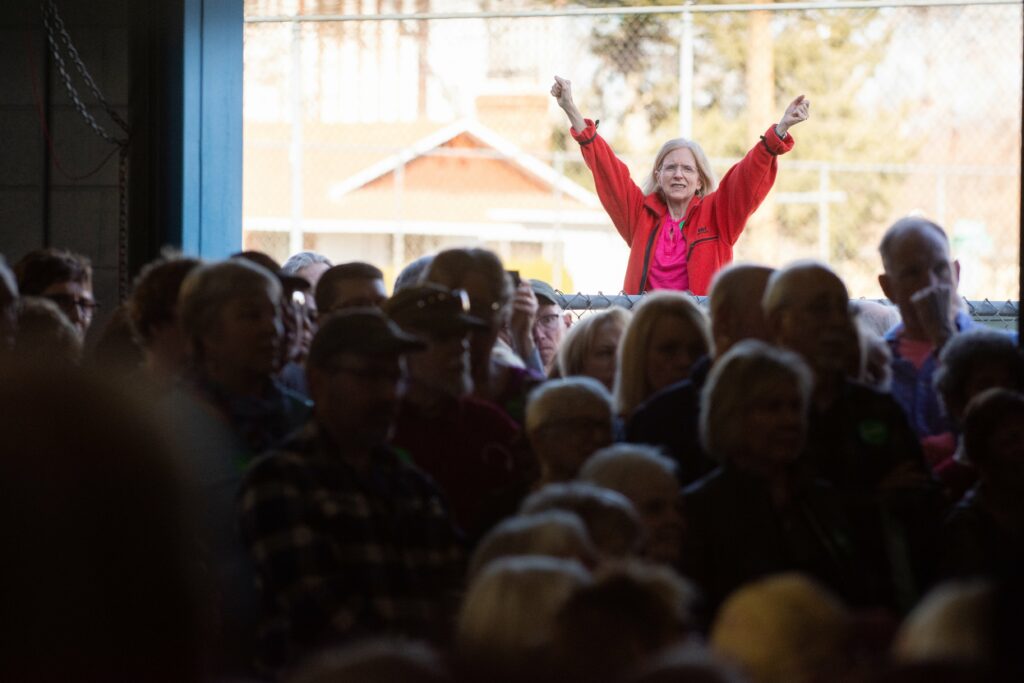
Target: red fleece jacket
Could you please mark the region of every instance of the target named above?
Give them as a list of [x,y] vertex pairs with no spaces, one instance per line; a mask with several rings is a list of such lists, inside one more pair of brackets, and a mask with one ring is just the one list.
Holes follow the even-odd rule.
[[[687,266],[691,291],[697,295],[706,295],[713,275],[732,260],[733,246],[743,230],[747,220],[759,206],[773,185],[777,171],[777,156],[792,149],[794,142],[791,133],[782,141],[771,126],[760,141],[722,177],[717,190],[703,197],[693,197],[686,212],[684,230],[687,246]],[[580,132],[570,129],[571,134],[580,143],[583,156],[594,177],[598,196],[616,228],[631,249],[622,290],[627,294],[639,294],[645,290],[654,245],[668,207],[656,192],[646,196],[631,178],[627,168],[598,133],[594,121],[586,119],[586,128]]]

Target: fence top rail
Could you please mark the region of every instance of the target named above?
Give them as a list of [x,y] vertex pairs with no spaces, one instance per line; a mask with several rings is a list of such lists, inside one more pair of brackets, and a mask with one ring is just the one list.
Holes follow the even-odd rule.
[[[566,310],[600,310],[617,306],[632,309],[645,295],[610,294],[570,293],[556,292],[561,307]],[[1019,316],[1019,302],[1010,300],[992,300],[988,299],[970,300],[963,298],[963,303],[967,312],[974,317],[979,318],[997,317],[1002,318],[1014,318]],[[862,298],[854,300],[870,301],[891,306],[892,302],[885,299],[871,299]],[[707,306],[709,296],[693,296],[697,303],[702,306]]]
[[465,12],[430,12],[375,14],[324,14],[248,16],[243,21],[254,24],[267,23],[386,21],[458,19],[545,18],[583,16],[609,16],[667,14],[704,14],[761,11],[775,12],[817,10],[857,10],[891,8],[1006,5],[1020,5],[1020,0],[827,0],[818,2],[807,1],[766,4],[743,3],[714,5],[686,4],[659,6],[592,8],[588,7],[547,10],[520,10]]

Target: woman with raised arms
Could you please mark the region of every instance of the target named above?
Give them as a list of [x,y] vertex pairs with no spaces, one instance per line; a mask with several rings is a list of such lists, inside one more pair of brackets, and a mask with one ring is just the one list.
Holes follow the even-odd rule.
[[777,156],[792,149],[794,142],[788,129],[808,118],[810,103],[802,94],[790,103],[779,122],[769,128],[748,153],[717,182],[705,154],[696,142],[680,137],[664,143],[641,189],[632,179],[627,168],[597,131],[597,122],[584,118],[572,99],[571,82],[556,76],[550,92],[571,122],[571,134],[579,143],[585,161],[593,174],[599,198],[630,250],[623,291],[630,295],[659,289],[686,290],[705,296],[714,273],[732,260],[732,250],[748,219],[771,190],[777,171]]

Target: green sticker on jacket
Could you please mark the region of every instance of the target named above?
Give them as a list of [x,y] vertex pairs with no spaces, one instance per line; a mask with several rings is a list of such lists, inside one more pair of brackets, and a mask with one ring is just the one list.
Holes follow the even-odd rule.
[[886,444],[889,440],[889,429],[885,422],[875,419],[868,419],[860,422],[858,426],[858,433],[862,441],[868,445],[877,446]]

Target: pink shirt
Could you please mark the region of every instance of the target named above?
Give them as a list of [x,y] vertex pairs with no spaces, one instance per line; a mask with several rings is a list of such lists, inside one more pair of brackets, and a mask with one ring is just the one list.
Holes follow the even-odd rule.
[[934,345],[930,342],[926,341],[908,339],[905,335],[901,334],[898,340],[898,351],[899,355],[912,363],[916,369],[920,370],[928,358],[935,349]]
[[647,290],[688,290],[689,284],[686,258],[687,252],[687,243],[682,234],[682,221],[673,220],[670,214],[665,214],[650,263],[647,281]]

